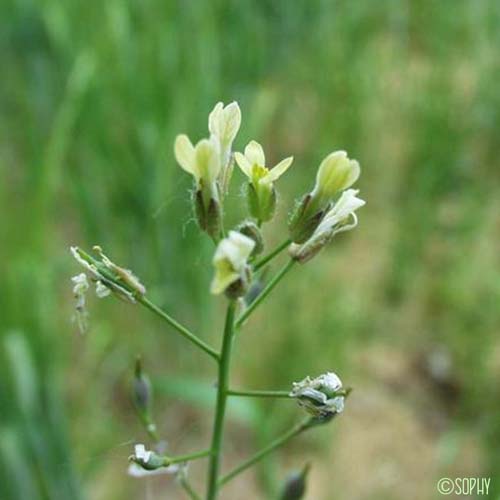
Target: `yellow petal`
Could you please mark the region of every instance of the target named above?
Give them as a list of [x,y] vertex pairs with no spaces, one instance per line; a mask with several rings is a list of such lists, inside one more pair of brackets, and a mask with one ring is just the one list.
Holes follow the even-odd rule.
[[213,140],[203,139],[196,144],[195,151],[195,165],[193,174],[199,179],[204,179],[207,183],[211,183],[215,181],[219,173],[221,167],[219,157],[219,151],[217,143]]
[[236,162],[244,174],[249,178],[251,178],[251,176],[252,166],[244,155],[238,152],[235,152],[234,154]]
[[218,102],[213,109],[209,115],[208,126],[210,133],[218,137],[220,136],[220,126],[221,116],[223,109],[223,102]]
[[187,135],[182,134],[177,136],[175,140],[174,147],[174,151],[176,159],[179,164],[184,170],[193,175],[194,175],[194,166],[195,150],[192,144]]
[[280,162],[274,167],[270,170],[268,174],[260,181],[264,183],[269,183],[274,182],[290,167],[293,161],[293,157],[288,157]]
[[323,160],[319,168],[316,181],[316,189],[325,196],[330,197],[339,191],[344,190],[351,186],[358,178],[360,174],[360,167],[357,161],[349,159],[345,151],[338,151],[330,154]]

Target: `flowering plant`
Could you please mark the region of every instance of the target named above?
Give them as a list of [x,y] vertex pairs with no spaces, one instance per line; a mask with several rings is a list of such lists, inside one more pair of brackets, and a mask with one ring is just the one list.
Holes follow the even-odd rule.
[[[98,298],[114,295],[130,303],[142,305],[160,317],[177,332],[214,360],[218,371],[215,415],[210,446],[198,452],[176,456],[167,455],[158,434],[151,410],[151,386],[139,359],[136,365],[133,389],[133,401],[139,417],[155,448],[149,450],[138,442],[130,459],[129,474],[138,477],[164,473],[175,474],[186,493],[192,500],[201,498],[191,485],[187,476],[187,465],[190,461],[208,458],[208,475],[205,500],[215,500],[226,483],[295,436],[311,428],[329,421],[343,411],[345,400],[349,393],[335,373],[331,372],[295,383],[289,391],[259,390],[235,390],[230,385],[230,362],[234,336],[250,316],[294,266],[309,261],[338,234],[353,229],[359,221],[355,212],[366,203],[358,197],[359,191],[350,188],[360,175],[359,162],[350,159],[344,151],[331,152],[320,164],[313,189],[299,200],[289,217],[289,235],[284,242],[264,256],[260,256],[264,248],[263,225],[272,219],[276,210],[277,191],[275,183],[291,166],[294,157],[287,157],[272,168],[268,168],[263,148],[257,141],[250,141],[242,153],[233,152],[233,144],[241,124],[241,110],[236,102],[225,106],[219,102],[209,115],[208,126],[210,135],[194,145],[186,134],[175,138],[174,151],[178,164],[193,177],[192,206],[199,228],[208,234],[216,246],[213,258],[214,275],[209,289],[213,295],[224,295],[227,301],[227,311],[220,349],[214,348],[149,300],[145,287],[132,272],[112,262],[97,245],[92,255],[77,247],[71,247],[71,252],[84,271],[72,278],[75,301],[75,319],[81,331],[86,331],[88,320],[85,297],[90,287],[89,280],[94,283]],[[220,471],[226,404],[229,397],[280,397],[294,399],[308,413],[307,418],[223,476]],[[224,223],[224,199],[230,186],[234,160],[247,178],[245,189],[248,205],[249,217],[227,232]],[[285,266],[256,293],[250,289],[253,283],[262,279],[261,274],[266,265],[288,247],[289,259]],[[309,464],[300,473],[293,476],[284,488],[283,500],[303,497]]]

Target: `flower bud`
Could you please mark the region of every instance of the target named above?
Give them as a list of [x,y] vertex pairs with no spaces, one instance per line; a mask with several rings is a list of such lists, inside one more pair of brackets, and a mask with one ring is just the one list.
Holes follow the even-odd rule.
[[298,404],[314,417],[318,419],[328,418],[342,412],[344,408],[344,399],[346,392],[342,387],[342,382],[335,373],[329,372],[311,380],[309,376],[297,383],[293,383],[293,387],[289,397],[297,398]]
[[302,243],[312,236],[317,227],[331,207],[332,200],[337,193],[350,187],[358,178],[360,174],[360,167],[357,161],[348,159],[346,151],[337,151],[327,156],[320,165],[316,178],[316,183],[312,192],[304,196],[295,208],[289,220],[289,228],[292,240],[296,243]]
[[293,243],[290,247],[289,252],[292,258],[301,263],[305,263],[313,257],[327,244],[331,241],[336,234],[351,230],[357,226],[358,220],[355,211],[364,205],[365,201],[357,197],[359,190],[348,189],[342,193],[342,195],[335,205],[324,215],[322,220],[313,233],[306,241],[301,244]]
[[249,220],[245,220],[236,227],[236,231],[250,238],[255,242],[255,246],[252,252],[251,256],[253,257],[259,254],[263,251],[264,247],[264,240],[260,229],[253,221]]
[[293,157],[286,158],[269,170],[265,165],[265,157],[263,149],[261,145],[255,141],[252,141],[246,146],[244,154],[239,153],[235,153],[235,160],[242,171],[247,177],[249,181],[246,188],[246,193],[250,215],[261,222],[269,221],[273,216],[275,211],[277,194],[273,184],[290,166],[293,160]]
[[306,490],[306,484],[307,476],[309,472],[310,468],[310,464],[306,464],[302,470],[297,472],[292,473],[287,479],[284,488],[283,492],[281,496],[281,500],[299,500],[303,498],[305,494]]
[[141,358],[137,357],[135,366],[134,377],[132,387],[132,399],[137,410],[142,413],[150,413],[152,402],[152,395],[151,384],[148,376],[143,372]]
[[215,269],[215,274],[211,286],[211,293],[218,294],[225,292],[231,298],[236,298],[244,295],[251,281],[251,271],[248,264],[248,260],[255,246],[255,242],[250,238],[236,231],[230,231],[228,237],[220,241],[214,255],[213,262]]

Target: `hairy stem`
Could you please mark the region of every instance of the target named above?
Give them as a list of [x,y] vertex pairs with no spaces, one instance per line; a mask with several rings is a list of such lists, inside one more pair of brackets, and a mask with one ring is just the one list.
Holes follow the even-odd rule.
[[260,390],[228,390],[227,392],[228,396],[249,397],[259,397],[268,398],[266,397],[275,398],[291,398],[288,391],[282,391]]
[[271,280],[264,289],[246,309],[241,314],[236,321],[235,325],[237,329],[245,322],[252,313],[269,294],[280,281],[288,272],[292,268],[295,263],[291,258],[282,268]]
[[282,243],[275,248],[275,249],[255,263],[254,268],[255,272],[261,268],[282,252],[291,242],[291,241],[292,240],[288,239]]
[[214,359],[218,361],[219,359],[219,353],[185,327],[179,323],[165,312],[146,298],[147,297],[137,297],[137,301],[143,305],[165,321],[179,333]]
[[228,304],[222,347],[219,362],[219,366],[217,390],[217,398],[215,416],[212,438],[211,455],[209,466],[207,494],[207,500],[216,500],[218,491],[218,480],[220,465],[221,448],[223,437],[223,430],[229,381],[229,369],[234,330],[234,320],[236,304],[234,300]]
[[225,484],[239,474],[259,461],[273,451],[282,445],[305,430],[310,426],[311,419],[307,417],[307,419],[299,423],[293,427],[287,432],[274,440],[267,446],[252,456],[220,479],[219,484],[221,486]]

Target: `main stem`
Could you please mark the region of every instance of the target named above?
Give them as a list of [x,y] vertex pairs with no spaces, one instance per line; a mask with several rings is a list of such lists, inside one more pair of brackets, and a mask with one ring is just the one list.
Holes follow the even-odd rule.
[[207,495],[207,500],[216,500],[218,491],[218,480],[220,465],[221,448],[223,436],[223,429],[229,383],[229,370],[232,344],[234,331],[235,301],[231,301],[228,306],[224,331],[223,341],[219,361],[216,410],[212,438]]

